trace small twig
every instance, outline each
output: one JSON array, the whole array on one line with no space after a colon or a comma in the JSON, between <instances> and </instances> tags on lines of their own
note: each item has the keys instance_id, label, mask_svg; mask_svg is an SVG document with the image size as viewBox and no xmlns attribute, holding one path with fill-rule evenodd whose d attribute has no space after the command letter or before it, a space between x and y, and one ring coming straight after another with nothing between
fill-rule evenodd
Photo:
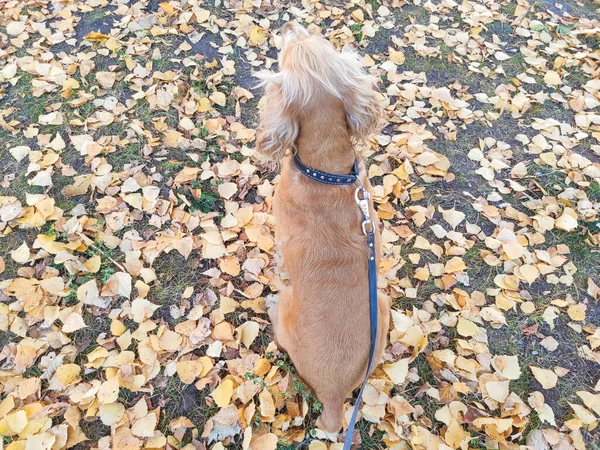
<instances>
[{"instance_id":1,"label":"small twig","mask_svg":"<svg viewBox=\"0 0 600 450\"><path fill-rule=\"evenodd\" d=\"M126 269L119 263L94 244L93 243L89 245L100 253L115 265L122 271L128 273Z\"/></svg>"}]
</instances>

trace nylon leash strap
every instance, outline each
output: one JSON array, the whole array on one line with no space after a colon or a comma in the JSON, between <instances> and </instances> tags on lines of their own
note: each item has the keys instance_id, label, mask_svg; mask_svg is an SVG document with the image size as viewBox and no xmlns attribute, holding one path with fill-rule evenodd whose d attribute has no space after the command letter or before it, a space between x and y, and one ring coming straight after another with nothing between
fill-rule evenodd
<instances>
[{"instance_id":1,"label":"nylon leash strap","mask_svg":"<svg viewBox=\"0 0 600 450\"><path fill-rule=\"evenodd\" d=\"M369 205L370 201L370 195L361 184L356 188L355 195L355 199L363 215L362 230L366 236L369 249L368 269L369 289L370 331L370 346L369 357L366 374L355 403L354 410L349 423L344 442L343 450L350 450L352 443L359 408L364 390L374 363L375 350L378 330L377 271L375 253L375 225L373 221L370 217Z\"/></svg>"}]
</instances>

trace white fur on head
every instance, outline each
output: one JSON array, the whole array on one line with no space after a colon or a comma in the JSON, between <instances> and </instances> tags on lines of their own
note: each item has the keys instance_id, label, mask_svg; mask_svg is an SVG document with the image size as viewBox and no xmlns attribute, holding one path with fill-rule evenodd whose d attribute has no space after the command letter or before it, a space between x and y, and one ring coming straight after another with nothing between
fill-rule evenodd
<instances>
[{"instance_id":1,"label":"white fur on head","mask_svg":"<svg viewBox=\"0 0 600 450\"><path fill-rule=\"evenodd\" d=\"M352 52L337 53L329 41L319 36L312 36L298 32L299 24L284 27L284 42L280 58L280 69L279 73L263 72L256 75L262 80L261 84L266 86L263 109L257 134L257 148L263 153L275 159L282 157L286 150L293 146L298 133L298 113L301 109L319 102L324 95L334 96L343 102L346 113L348 127L353 137L360 139L367 137L378 126L380 111L374 94L375 78L366 73L357 54Z\"/></svg>"}]
</instances>

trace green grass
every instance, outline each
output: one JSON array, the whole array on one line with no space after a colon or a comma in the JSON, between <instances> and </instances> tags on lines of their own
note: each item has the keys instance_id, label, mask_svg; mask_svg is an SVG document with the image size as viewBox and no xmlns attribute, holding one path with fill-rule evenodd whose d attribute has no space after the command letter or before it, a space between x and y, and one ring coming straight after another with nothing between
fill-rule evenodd
<instances>
[{"instance_id":1,"label":"green grass","mask_svg":"<svg viewBox=\"0 0 600 450\"><path fill-rule=\"evenodd\" d=\"M195 198L191 195L187 196L191 199L191 211L199 211L206 213L217 210L223 207L223 202L215 187L208 180L201 183L195 180L192 184L192 189L201 189L201 195L199 198Z\"/></svg>"}]
</instances>

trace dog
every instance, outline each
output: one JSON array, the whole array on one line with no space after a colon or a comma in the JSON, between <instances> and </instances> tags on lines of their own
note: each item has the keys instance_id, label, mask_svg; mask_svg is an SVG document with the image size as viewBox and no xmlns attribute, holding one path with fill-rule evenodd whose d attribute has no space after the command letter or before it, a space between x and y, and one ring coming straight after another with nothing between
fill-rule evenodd
<instances>
[{"instance_id":1,"label":"dog","mask_svg":"<svg viewBox=\"0 0 600 450\"><path fill-rule=\"evenodd\" d=\"M378 127L381 114L374 89L374 78L366 74L356 54L347 52L338 53L328 40L311 34L302 26L291 22L282 27L282 46L279 56L279 71L259 74L265 89L256 138L256 151L281 164L281 174L273 202L276 244L291 284L279 290L279 301L268 309L276 344L288 353L299 375L312 389L324 407L317 426L330 433L338 432L343 424L344 402L365 378L369 356L370 336L368 262L370 252L361 225L363 218L355 200L355 187L323 184L304 175L295 164L293 155L297 156L305 166L332 174L346 175L350 173L357 159L353 143L364 139ZM389 303L379 295L378 302L378 330L374 363L381 361L389 324ZM358 158L359 179L366 190L371 191L364 162ZM379 248L378 220L375 229L375 248ZM370 217L377 218L370 204Z\"/></svg>"}]
</instances>

